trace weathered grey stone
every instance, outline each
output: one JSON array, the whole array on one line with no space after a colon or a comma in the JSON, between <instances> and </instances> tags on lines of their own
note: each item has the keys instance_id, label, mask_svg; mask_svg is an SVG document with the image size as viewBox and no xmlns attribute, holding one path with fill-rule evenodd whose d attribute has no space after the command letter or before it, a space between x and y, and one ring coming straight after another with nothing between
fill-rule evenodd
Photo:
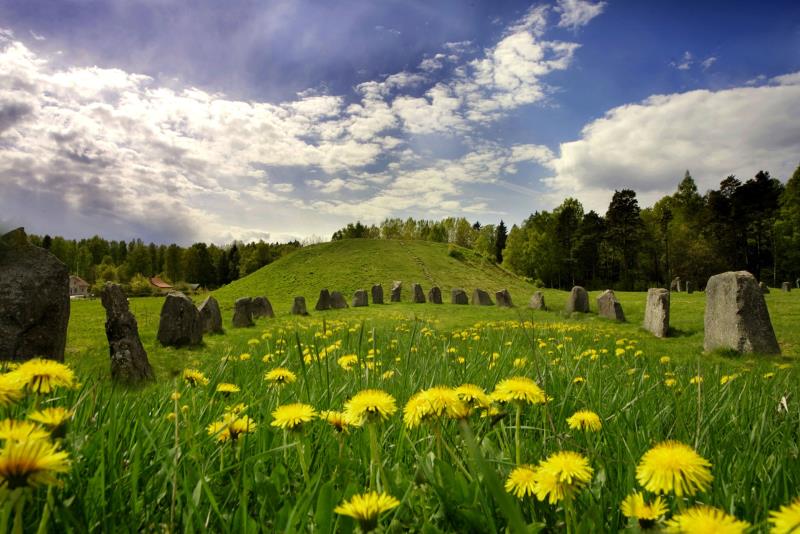
<instances>
[{"instance_id":1,"label":"weathered grey stone","mask_svg":"<svg viewBox=\"0 0 800 534\"><path fill-rule=\"evenodd\" d=\"M652 288L648 290L643 327L657 337L663 338L668 336L670 315L670 292L664 288Z\"/></svg>"},{"instance_id":2,"label":"weathered grey stone","mask_svg":"<svg viewBox=\"0 0 800 534\"><path fill-rule=\"evenodd\" d=\"M197 345L202 343L203 328L199 311L189 297L178 291L171 291L166 297L161 310L157 339L164 346L180 347L188 345Z\"/></svg>"},{"instance_id":3,"label":"weathered grey stone","mask_svg":"<svg viewBox=\"0 0 800 534\"><path fill-rule=\"evenodd\" d=\"M489 294L485 291L481 289L474 289L472 296L472 304L475 305L486 306L490 306L494 304L491 300Z\"/></svg>"},{"instance_id":4,"label":"weathered grey stone","mask_svg":"<svg viewBox=\"0 0 800 534\"><path fill-rule=\"evenodd\" d=\"M319 296L318 300L315 306L315 311L323 311L331 309L331 296L329 291L327 288L321 290Z\"/></svg>"},{"instance_id":5,"label":"weathered grey stone","mask_svg":"<svg viewBox=\"0 0 800 534\"><path fill-rule=\"evenodd\" d=\"M531 297L529 303L529 308L537 310L546 310L547 308L545 302L545 297L541 291L536 291Z\"/></svg>"},{"instance_id":6,"label":"weathered grey stone","mask_svg":"<svg viewBox=\"0 0 800 534\"><path fill-rule=\"evenodd\" d=\"M331 309L344 309L349 307L342 293L338 291L333 291L331 294Z\"/></svg>"},{"instance_id":7,"label":"weathered grey stone","mask_svg":"<svg viewBox=\"0 0 800 534\"><path fill-rule=\"evenodd\" d=\"M625 323L625 318L621 304L617 299L613 291L609 289L601 294L597 299L598 315L604 317Z\"/></svg>"},{"instance_id":8,"label":"weathered grey stone","mask_svg":"<svg viewBox=\"0 0 800 534\"><path fill-rule=\"evenodd\" d=\"M252 298L248 297L243 297L236 300L234 304L234 313L232 322L234 327L248 327L255 326L252 317Z\"/></svg>"},{"instance_id":9,"label":"weathered grey stone","mask_svg":"<svg viewBox=\"0 0 800 534\"><path fill-rule=\"evenodd\" d=\"M39 357L63 361L70 310L68 268L48 251L30 244L23 228L19 228L0 237L0 360L24 360Z\"/></svg>"},{"instance_id":10,"label":"weathered grey stone","mask_svg":"<svg viewBox=\"0 0 800 534\"><path fill-rule=\"evenodd\" d=\"M217 300L212 296L208 296L201 304L198 309L200 316L203 333L224 333L222 322L221 312Z\"/></svg>"},{"instance_id":11,"label":"weathered grey stone","mask_svg":"<svg viewBox=\"0 0 800 534\"><path fill-rule=\"evenodd\" d=\"M675 277L672 281L670 285L670 291L680 292L682 287L681 278L679 277Z\"/></svg>"},{"instance_id":12,"label":"weathered grey stone","mask_svg":"<svg viewBox=\"0 0 800 534\"><path fill-rule=\"evenodd\" d=\"M711 277L706 287L705 332L704 349L709 351L719 348L732 349L741 353L779 354L780 350L773 329L764 297L754 277L746 271L720 273Z\"/></svg>"},{"instance_id":13,"label":"weathered grey stone","mask_svg":"<svg viewBox=\"0 0 800 534\"><path fill-rule=\"evenodd\" d=\"M129 311L128 300L119 285L107 282L101 294L101 302L106 311L105 331L108 340L112 380L128 385L134 385L154 379L154 374L139 336L137 322L133 314Z\"/></svg>"},{"instance_id":14,"label":"weathered grey stone","mask_svg":"<svg viewBox=\"0 0 800 534\"><path fill-rule=\"evenodd\" d=\"M391 289L390 302L400 302L401 298L402 282L400 281L394 281Z\"/></svg>"},{"instance_id":15,"label":"weathered grey stone","mask_svg":"<svg viewBox=\"0 0 800 534\"><path fill-rule=\"evenodd\" d=\"M371 290L372 304L384 304L384 300L383 289L380 284L376 284L372 286Z\"/></svg>"},{"instance_id":16,"label":"weathered grey stone","mask_svg":"<svg viewBox=\"0 0 800 534\"><path fill-rule=\"evenodd\" d=\"M422 288L420 284L416 283L412 285L413 289L412 302L414 303L425 303L426 301L424 293Z\"/></svg>"},{"instance_id":17,"label":"weathered grey stone","mask_svg":"<svg viewBox=\"0 0 800 534\"><path fill-rule=\"evenodd\" d=\"M499 307L513 307L513 303L510 294L507 289L500 290L495 293L496 297L496 302Z\"/></svg>"},{"instance_id":18,"label":"weathered grey stone","mask_svg":"<svg viewBox=\"0 0 800 534\"><path fill-rule=\"evenodd\" d=\"M271 303L265 296L259 296L252 299L251 304L251 314L253 318L265 317L274 318L275 316Z\"/></svg>"},{"instance_id":19,"label":"weathered grey stone","mask_svg":"<svg viewBox=\"0 0 800 534\"><path fill-rule=\"evenodd\" d=\"M759 285L760 291L761 289L762 294L769 294L770 292L770 290L768 286L765 282L760 282Z\"/></svg>"},{"instance_id":20,"label":"weathered grey stone","mask_svg":"<svg viewBox=\"0 0 800 534\"><path fill-rule=\"evenodd\" d=\"M355 307L361 307L368 306L368 295L366 290L361 289L354 292L352 306Z\"/></svg>"},{"instance_id":21,"label":"weathered grey stone","mask_svg":"<svg viewBox=\"0 0 800 534\"><path fill-rule=\"evenodd\" d=\"M437 286L433 286L429 291L427 297L428 301L434 304L442 304L442 294L440 288Z\"/></svg>"},{"instance_id":22,"label":"weathered grey stone","mask_svg":"<svg viewBox=\"0 0 800 534\"><path fill-rule=\"evenodd\" d=\"M692 294L694 291L694 289L693 285L691 281L687 280L684 285L685 285L685 290L688 294Z\"/></svg>"},{"instance_id":23,"label":"weathered grey stone","mask_svg":"<svg viewBox=\"0 0 800 534\"><path fill-rule=\"evenodd\" d=\"M800 289L800 279L799 277L796 281L796 288L799 289Z\"/></svg>"},{"instance_id":24,"label":"weathered grey stone","mask_svg":"<svg viewBox=\"0 0 800 534\"><path fill-rule=\"evenodd\" d=\"M790 292L791 290L791 286L790 282L787 281L782 283L782 288L781 288L783 292Z\"/></svg>"},{"instance_id":25,"label":"weathered grey stone","mask_svg":"<svg viewBox=\"0 0 800 534\"><path fill-rule=\"evenodd\" d=\"M451 304L464 305L468 304L468 297L465 289L455 288L451 290Z\"/></svg>"},{"instance_id":26,"label":"weathered grey stone","mask_svg":"<svg viewBox=\"0 0 800 534\"><path fill-rule=\"evenodd\" d=\"M588 294L584 288L580 286L574 286L571 291L566 303L565 308L566 313L571 313L576 312L585 313L589 313L589 299Z\"/></svg>"},{"instance_id":27,"label":"weathered grey stone","mask_svg":"<svg viewBox=\"0 0 800 534\"><path fill-rule=\"evenodd\" d=\"M307 309L305 299L303 296L295 296L294 299L291 311L291 315L299 315L304 316L309 315Z\"/></svg>"}]
</instances>

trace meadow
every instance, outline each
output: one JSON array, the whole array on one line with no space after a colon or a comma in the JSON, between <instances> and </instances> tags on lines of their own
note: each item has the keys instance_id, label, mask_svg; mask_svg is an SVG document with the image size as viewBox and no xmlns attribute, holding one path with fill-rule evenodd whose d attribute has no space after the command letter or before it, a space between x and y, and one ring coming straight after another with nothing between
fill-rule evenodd
<instances>
[{"instance_id":1,"label":"meadow","mask_svg":"<svg viewBox=\"0 0 800 534\"><path fill-rule=\"evenodd\" d=\"M777 358L702 354L703 293L673 295L674 337L659 341L640 329L645 294L619 293L630 322L621 325L590 315L567 317L557 312L403 303L293 317L276 304L277 319L258 319L256 326L207 337L203 347L188 349L158 348L155 338L161 298L131 299L131 309L139 319L141 335L158 380L140 391L115 388L109 380L103 311L98 301L74 302L70 324L67 362L81 384L44 395L29 395L5 411L8 417L22 419L35 408L61 406L74 411L61 447L70 454L69 470L58 477L62 484L30 491L22 515L24 531L357 532L360 522L334 510L353 496L375 489L395 498L372 526L387 532L617 531L664 524L697 504L707 504L750 524L752 532L769 531L768 514L800 495L800 412L798 408L797 333L798 295L774 292L766 297L784 356ZM713 480L681 498L667 490L657 521L640 523L621 512L620 505L635 490L652 503L656 497L637 480L637 467L648 450L667 439L683 443L709 462ZM505 485L515 467L536 464L561 451L575 451L586 461L588 479L564 487L566 497L554 502ZM392 397L396 409L355 422L339 414L363 390L379 390ZM517 402L493 393L509 377L529 377L541 391ZM602 427L597 431L572 429L566 420L581 409L596 413ZM550 308L561 309L567 293L546 290ZM7 504L3 519L10 526L17 514ZM225 325L230 325L229 303L223 302ZM276 409L298 403L288 415ZM527 295L514 295L519 306Z\"/></svg>"}]
</instances>

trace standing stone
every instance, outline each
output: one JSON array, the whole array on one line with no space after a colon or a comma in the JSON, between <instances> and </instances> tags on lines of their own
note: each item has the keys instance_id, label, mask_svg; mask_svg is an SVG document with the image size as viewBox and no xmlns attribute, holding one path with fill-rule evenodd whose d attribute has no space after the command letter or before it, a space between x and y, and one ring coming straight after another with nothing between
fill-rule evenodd
<instances>
[{"instance_id":1,"label":"standing stone","mask_svg":"<svg viewBox=\"0 0 800 534\"><path fill-rule=\"evenodd\" d=\"M458 288L453 288L455 289L451 289L451 304L464 305L468 304L468 297L466 291L462 289Z\"/></svg>"},{"instance_id":2,"label":"standing stone","mask_svg":"<svg viewBox=\"0 0 800 534\"><path fill-rule=\"evenodd\" d=\"M402 281L394 281L391 289L390 302L401 302L401 297Z\"/></svg>"},{"instance_id":3,"label":"standing stone","mask_svg":"<svg viewBox=\"0 0 800 534\"><path fill-rule=\"evenodd\" d=\"M366 290L362 289L355 291L353 298L353 307L363 307L368 306L368 295Z\"/></svg>"},{"instance_id":4,"label":"standing stone","mask_svg":"<svg viewBox=\"0 0 800 534\"><path fill-rule=\"evenodd\" d=\"M424 293L422 288L420 284L415 283L413 286L413 292L412 303L425 303L426 301Z\"/></svg>"},{"instance_id":5,"label":"standing stone","mask_svg":"<svg viewBox=\"0 0 800 534\"><path fill-rule=\"evenodd\" d=\"M685 290L687 293L688 294L692 294L694 290L693 285L691 281L687 280L685 283Z\"/></svg>"},{"instance_id":6,"label":"standing stone","mask_svg":"<svg viewBox=\"0 0 800 534\"><path fill-rule=\"evenodd\" d=\"M670 285L670 291L680 292L681 290L681 281L680 277L675 277L672 281Z\"/></svg>"},{"instance_id":7,"label":"standing stone","mask_svg":"<svg viewBox=\"0 0 800 534\"><path fill-rule=\"evenodd\" d=\"M331 294L331 309L344 309L349 307L342 293L338 291L333 291Z\"/></svg>"},{"instance_id":8,"label":"standing stone","mask_svg":"<svg viewBox=\"0 0 800 534\"><path fill-rule=\"evenodd\" d=\"M218 302L213 296L209 296L203 301L198 309L200 315L203 333L223 333L222 318Z\"/></svg>"},{"instance_id":9,"label":"standing stone","mask_svg":"<svg viewBox=\"0 0 800 534\"><path fill-rule=\"evenodd\" d=\"M376 284L371 287L372 304L384 304L383 289L380 284Z\"/></svg>"},{"instance_id":10,"label":"standing stone","mask_svg":"<svg viewBox=\"0 0 800 534\"><path fill-rule=\"evenodd\" d=\"M244 297L236 300L234 305L233 326L236 327L248 327L255 326L252 317L252 298L248 297Z\"/></svg>"},{"instance_id":11,"label":"standing stone","mask_svg":"<svg viewBox=\"0 0 800 534\"><path fill-rule=\"evenodd\" d=\"M491 300L489 294L485 291L481 289L474 289L472 296L472 304L475 305L486 306L490 306L494 304Z\"/></svg>"},{"instance_id":12,"label":"standing stone","mask_svg":"<svg viewBox=\"0 0 800 534\"><path fill-rule=\"evenodd\" d=\"M513 303L510 294L507 289L503 289L503 290L496 292L496 302L499 307L513 307Z\"/></svg>"},{"instance_id":13,"label":"standing stone","mask_svg":"<svg viewBox=\"0 0 800 534\"><path fill-rule=\"evenodd\" d=\"M529 304L529 308L536 310L546 310L547 308L545 302L544 294L540 291L536 291L531 297Z\"/></svg>"},{"instance_id":14,"label":"standing stone","mask_svg":"<svg viewBox=\"0 0 800 534\"><path fill-rule=\"evenodd\" d=\"M24 360L39 357L63 361L70 310L68 268L48 251L30 244L24 229L19 228L0 237L0 360Z\"/></svg>"},{"instance_id":15,"label":"standing stone","mask_svg":"<svg viewBox=\"0 0 800 534\"><path fill-rule=\"evenodd\" d=\"M203 327L198 310L190 299L182 293L177 291L171 291L166 297L161 310L157 339L162 345L178 347L189 345L197 345L202 343Z\"/></svg>"},{"instance_id":16,"label":"standing stone","mask_svg":"<svg viewBox=\"0 0 800 534\"><path fill-rule=\"evenodd\" d=\"M317 302L315 306L315 311L323 311L331 309L331 296L329 290L326 288L320 291L319 297Z\"/></svg>"},{"instance_id":17,"label":"standing stone","mask_svg":"<svg viewBox=\"0 0 800 534\"><path fill-rule=\"evenodd\" d=\"M664 288L652 288L648 290L643 328L659 338L667 337L669 328L670 304L670 292Z\"/></svg>"},{"instance_id":18,"label":"standing stone","mask_svg":"<svg viewBox=\"0 0 800 534\"><path fill-rule=\"evenodd\" d=\"M800 278L796 279L796 288L799 289L800 289Z\"/></svg>"},{"instance_id":19,"label":"standing stone","mask_svg":"<svg viewBox=\"0 0 800 534\"><path fill-rule=\"evenodd\" d=\"M253 318L265 317L274 318L275 316L273 309L269 300L263 296L252 298L251 305L251 314Z\"/></svg>"},{"instance_id":20,"label":"standing stone","mask_svg":"<svg viewBox=\"0 0 800 534\"><path fill-rule=\"evenodd\" d=\"M791 290L791 286L790 282L783 282L782 285L782 291L785 292L790 292Z\"/></svg>"},{"instance_id":21,"label":"standing stone","mask_svg":"<svg viewBox=\"0 0 800 534\"><path fill-rule=\"evenodd\" d=\"M442 304L442 294L440 288L437 286L433 286L428 293L428 301L434 304Z\"/></svg>"},{"instance_id":22,"label":"standing stone","mask_svg":"<svg viewBox=\"0 0 800 534\"><path fill-rule=\"evenodd\" d=\"M721 273L711 277L706 287L705 332L704 350L709 351L719 348L732 349L741 353L755 352L765 354L779 354L780 350L773 330L765 300L753 275L745 271Z\"/></svg>"},{"instance_id":23,"label":"standing stone","mask_svg":"<svg viewBox=\"0 0 800 534\"><path fill-rule=\"evenodd\" d=\"M305 297L301 296L294 297L293 305L291 311L291 315L299 315L304 316L309 315L306 306Z\"/></svg>"},{"instance_id":24,"label":"standing stone","mask_svg":"<svg viewBox=\"0 0 800 534\"><path fill-rule=\"evenodd\" d=\"M580 286L574 286L571 291L566 303L565 308L566 313L571 313L576 312L585 313L589 313L589 299L588 294L584 288Z\"/></svg>"},{"instance_id":25,"label":"standing stone","mask_svg":"<svg viewBox=\"0 0 800 534\"><path fill-rule=\"evenodd\" d=\"M762 282L760 282L759 285L760 291L761 289L762 294L769 294L770 292L770 290L766 283Z\"/></svg>"},{"instance_id":26,"label":"standing stone","mask_svg":"<svg viewBox=\"0 0 800 534\"><path fill-rule=\"evenodd\" d=\"M101 294L101 302L106 311L106 317L105 330L109 345L109 352L111 364L111 376L114 381L128 385L134 385L154 379L154 374L142 344L139 337L137 321L129 310L128 301L119 285L107 282Z\"/></svg>"},{"instance_id":27,"label":"standing stone","mask_svg":"<svg viewBox=\"0 0 800 534\"><path fill-rule=\"evenodd\" d=\"M613 291L609 289L602 293L597 299L598 315L604 317L625 323L625 318L621 304L617 299Z\"/></svg>"}]
</instances>

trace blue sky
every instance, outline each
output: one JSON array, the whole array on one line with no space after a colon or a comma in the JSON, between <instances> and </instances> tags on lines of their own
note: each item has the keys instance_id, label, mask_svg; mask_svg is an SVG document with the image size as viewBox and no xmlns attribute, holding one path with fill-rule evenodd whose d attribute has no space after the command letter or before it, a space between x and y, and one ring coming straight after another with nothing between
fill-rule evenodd
<instances>
[{"instance_id":1,"label":"blue sky","mask_svg":"<svg viewBox=\"0 0 800 534\"><path fill-rule=\"evenodd\" d=\"M567 196L579 197L586 208L603 212L615 188L634 187L644 206L674 189L687 167L705 190L731 173L746 179L762 168L785 180L800 159L800 78L800 2L669 2L557 0L552 2L441 1L437 2L217 1L124 0L8 0L0 5L0 225L23 225L38 233L179 242L324 237L351 220L378 222L384 218L464 216L484 222L518 223L534 210L554 208Z\"/></svg>"}]
</instances>

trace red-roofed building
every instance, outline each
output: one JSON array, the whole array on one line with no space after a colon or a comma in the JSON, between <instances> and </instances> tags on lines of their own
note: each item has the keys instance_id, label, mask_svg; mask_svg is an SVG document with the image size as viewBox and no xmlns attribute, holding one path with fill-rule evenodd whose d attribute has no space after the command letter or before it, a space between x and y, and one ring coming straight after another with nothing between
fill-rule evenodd
<instances>
[{"instance_id":1,"label":"red-roofed building","mask_svg":"<svg viewBox=\"0 0 800 534\"><path fill-rule=\"evenodd\" d=\"M149 280L150 284L165 293L171 291L174 287L158 277L151 277Z\"/></svg>"},{"instance_id":2,"label":"red-roofed building","mask_svg":"<svg viewBox=\"0 0 800 534\"><path fill-rule=\"evenodd\" d=\"M84 298L88 296L89 292L90 284L81 278L75 275L70 275L69 280L69 292L70 298Z\"/></svg>"}]
</instances>

